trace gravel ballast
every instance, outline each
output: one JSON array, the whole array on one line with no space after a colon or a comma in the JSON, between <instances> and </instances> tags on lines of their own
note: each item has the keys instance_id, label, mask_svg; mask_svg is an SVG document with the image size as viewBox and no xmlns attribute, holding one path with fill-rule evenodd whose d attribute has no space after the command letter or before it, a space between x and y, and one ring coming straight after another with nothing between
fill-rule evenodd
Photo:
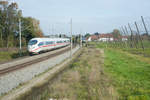
<instances>
[{"instance_id":1,"label":"gravel ballast","mask_svg":"<svg viewBox=\"0 0 150 100\"><path fill-rule=\"evenodd\" d=\"M50 59L46 60L42 62L36 63L38 64L34 64L20 70L12 72L0 77L0 97L3 94L8 92L14 88L15 88L21 84L22 84L29 81L30 80L34 77L40 74L41 73L42 73L56 65L59 64L69 57L70 57L70 51L69 51L67 52L66 52L60 55L54 57ZM78 46L72 50L72 53L75 53L79 48Z\"/></svg>"}]
</instances>

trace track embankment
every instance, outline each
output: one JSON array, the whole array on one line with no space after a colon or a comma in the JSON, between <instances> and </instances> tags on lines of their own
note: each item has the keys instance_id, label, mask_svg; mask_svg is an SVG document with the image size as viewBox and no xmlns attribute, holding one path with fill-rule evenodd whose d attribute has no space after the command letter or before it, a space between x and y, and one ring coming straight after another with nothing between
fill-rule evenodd
<instances>
[{"instance_id":1,"label":"track embankment","mask_svg":"<svg viewBox=\"0 0 150 100\"><path fill-rule=\"evenodd\" d=\"M66 51L68 52L65 52L59 55L55 56L50 59L47 59L41 62L36 63L24 68L18 70L13 72L9 73L6 74L1 77L0 78L0 95L4 95L2 94L7 93L14 89L19 87L25 84L29 81L35 77L36 77L48 70L52 69L57 65L61 63L65 60L69 58L70 56L70 51ZM72 52L73 54L77 51L79 50L79 46L78 46L74 48ZM46 54L45 52L44 56ZM36 55L35 57L37 57Z\"/></svg>"},{"instance_id":2,"label":"track embankment","mask_svg":"<svg viewBox=\"0 0 150 100\"><path fill-rule=\"evenodd\" d=\"M0 76L4 75L11 72L21 69L25 67L27 67L33 64L35 64L46 60L61 54L65 52L70 50L70 48L68 47L64 47L66 48L63 48L59 50L55 51L57 52L54 51L50 53L46 53L48 54L44 56L39 56L38 54L36 58L34 57L33 57L22 59L22 61L10 62L10 64L6 63L7 64L2 64L0 68ZM19 63L16 63L17 62Z\"/></svg>"},{"instance_id":3,"label":"track embankment","mask_svg":"<svg viewBox=\"0 0 150 100\"><path fill-rule=\"evenodd\" d=\"M49 80L51 79L60 72L64 69L65 69L66 66L74 59L80 54L81 50L78 50L76 47L73 52L74 55L73 55L71 59L69 58L67 59L63 62L57 65L51 69L44 73L36 77L28 82L22 86L19 87L13 91L10 92L4 96L3 95L0 99L3 100L16 100L16 98L29 92L34 88L39 87L44 84Z\"/></svg>"}]
</instances>

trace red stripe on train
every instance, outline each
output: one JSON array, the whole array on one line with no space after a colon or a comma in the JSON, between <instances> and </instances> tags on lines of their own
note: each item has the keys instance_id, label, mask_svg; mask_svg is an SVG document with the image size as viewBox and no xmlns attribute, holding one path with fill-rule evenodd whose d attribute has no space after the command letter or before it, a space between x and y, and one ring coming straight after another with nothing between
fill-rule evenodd
<instances>
[{"instance_id":1,"label":"red stripe on train","mask_svg":"<svg viewBox=\"0 0 150 100\"><path fill-rule=\"evenodd\" d=\"M69 43L56 43L58 44L48 45L41 46L31 51L33 52L43 47L47 47L52 46L60 45L64 44L62 45L67 44Z\"/></svg>"}]
</instances>

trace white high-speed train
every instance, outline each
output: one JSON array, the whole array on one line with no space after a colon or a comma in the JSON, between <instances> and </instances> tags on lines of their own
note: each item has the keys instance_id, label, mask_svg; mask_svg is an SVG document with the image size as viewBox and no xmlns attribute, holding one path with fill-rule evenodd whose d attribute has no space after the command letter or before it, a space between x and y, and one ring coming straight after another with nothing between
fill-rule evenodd
<instances>
[{"instance_id":1,"label":"white high-speed train","mask_svg":"<svg viewBox=\"0 0 150 100\"><path fill-rule=\"evenodd\" d=\"M70 39L66 38L34 38L30 40L28 44L28 50L30 54L38 54L42 52L49 51L49 50L62 47L67 46L70 44Z\"/></svg>"}]
</instances>

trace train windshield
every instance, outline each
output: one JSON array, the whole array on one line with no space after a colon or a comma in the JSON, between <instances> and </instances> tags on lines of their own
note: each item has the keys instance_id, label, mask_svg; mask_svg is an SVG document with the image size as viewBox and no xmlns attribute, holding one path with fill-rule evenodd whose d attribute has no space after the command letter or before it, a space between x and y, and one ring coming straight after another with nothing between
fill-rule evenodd
<instances>
[{"instance_id":1,"label":"train windshield","mask_svg":"<svg viewBox=\"0 0 150 100\"><path fill-rule=\"evenodd\" d=\"M35 40L31 40L30 42L29 40L29 45L34 45L39 41Z\"/></svg>"}]
</instances>

